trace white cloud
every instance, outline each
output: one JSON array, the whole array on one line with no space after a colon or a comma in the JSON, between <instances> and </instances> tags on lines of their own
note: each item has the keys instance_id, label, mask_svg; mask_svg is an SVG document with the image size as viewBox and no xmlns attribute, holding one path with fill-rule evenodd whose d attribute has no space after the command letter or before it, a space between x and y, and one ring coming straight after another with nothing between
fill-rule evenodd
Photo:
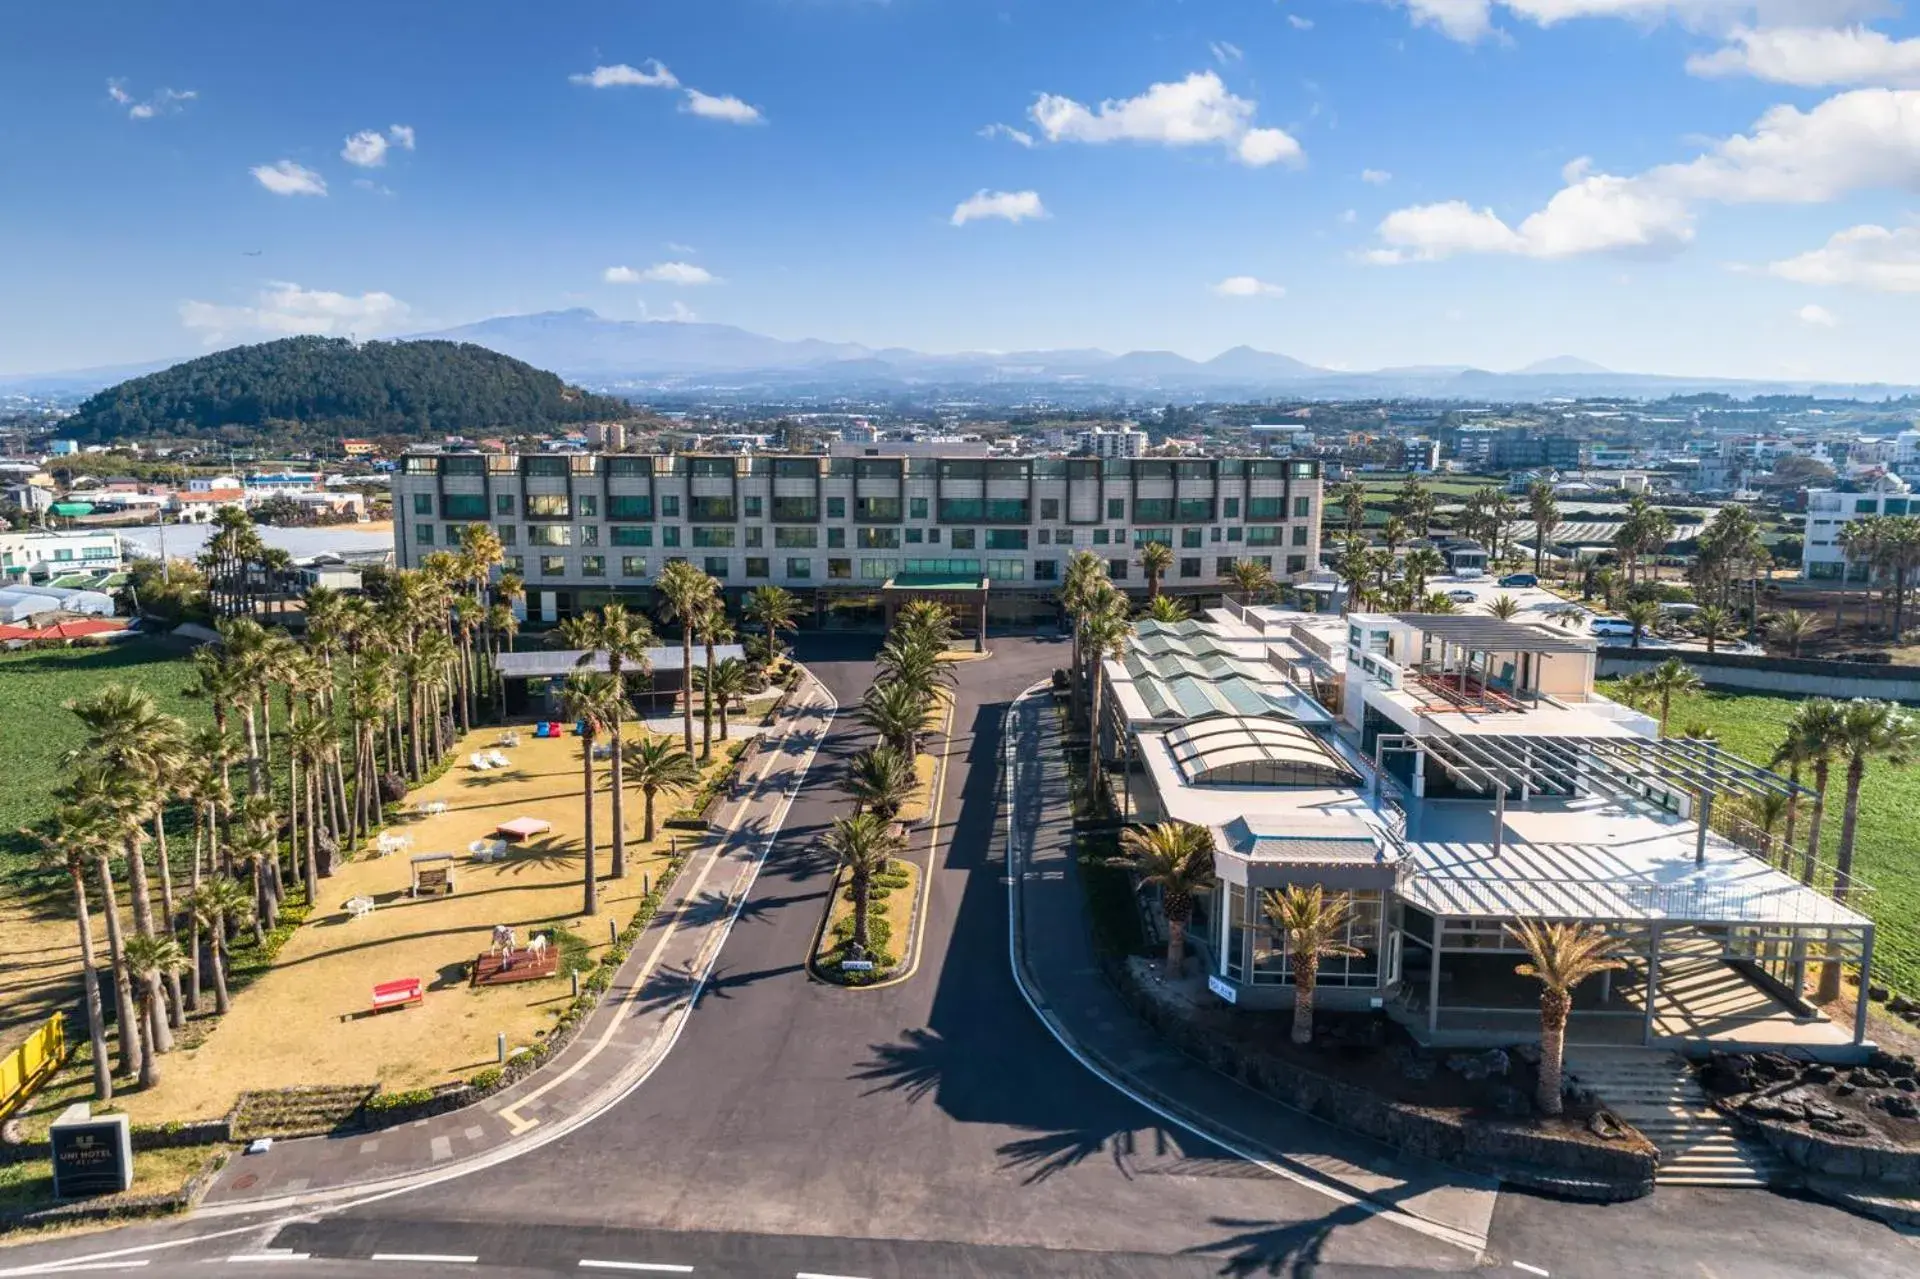
<instances>
[{"instance_id":1,"label":"white cloud","mask_svg":"<svg viewBox=\"0 0 1920 1279\"><path fill-rule=\"evenodd\" d=\"M705 268L689 263L674 261L659 263L640 271L624 265L607 268L603 273L603 281L614 284L664 283L685 286L698 286L722 282L719 278Z\"/></svg>"},{"instance_id":2,"label":"white cloud","mask_svg":"<svg viewBox=\"0 0 1920 1279\"><path fill-rule=\"evenodd\" d=\"M1804 323L1815 326L1832 328L1838 326L1839 318L1826 308L1816 304L1809 304L1800 308L1796 313L1797 318Z\"/></svg>"},{"instance_id":3,"label":"white cloud","mask_svg":"<svg viewBox=\"0 0 1920 1279\"><path fill-rule=\"evenodd\" d=\"M1920 38L1896 41L1879 32L1857 26L1840 29L1805 27L1735 30L1728 45L1711 53L1690 57L1686 69L1698 76L1746 75L1774 82L1806 87L1859 84L1920 86Z\"/></svg>"},{"instance_id":4,"label":"white cloud","mask_svg":"<svg viewBox=\"0 0 1920 1279\"><path fill-rule=\"evenodd\" d=\"M1217 62L1224 64L1241 61L1244 56L1243 51L1237 46L1227 41L1215 41L1209 43L1209 50Z\"/></svg>"},{"instance_id":5,"label":"white cloud","mask_svg":"<svg viewBox=\"0 0 1920 1279\"><path fill-rule=\"evenodd\" d=\"M711 95L689 87L685 92L685 101L681 109L685 112L706 118L722 120L730 123L743 124L759 123L764 118L759 110L737 97L729 95Z\"/></svg>"},{"instance_id":6,"label":"white cloud","mask_svg":"<svg viewBox=\"0 0 1920 1279\"><path fill-rule=\"evenodd\" d=\"M1434 27L1450 38L1465 43L1473 43L1487 36L1492 30L1490 0L1404 0L1415 25Z\"/></svg>"},{"instance_id":7,"label":"white cloud","mask_svg":"<svg viewBox=\"0 0 1920 1279\"><path fill-rule=\"evenodd\" d=\"M586 73L576 73L569 76L570 82L598 89L614 87L648 87L677 88L681 82L657 59L648 59L640 69L626 64L601 65Z\"/></svg>"},{"instance_id":8,"label":"white cloud","mask_svg":"<svg viewBox=\"0 0 1920 1279\"><path fill-rule=\"evenodd\" d=\"M1695 205L1702 203L1824 203L1862 189L1920 187L1920 90L1861 89L1839 94L1806 111L1787 105L1772 107L1745 133L1721 140L1693 160L1656 167L1630 178L1594 172L1583 158L1562 171L1568 185L1515 229L1488 210L1473 211L1461 201L1398 211L1380 225L1388 249L1372 254L1371 261L1391 262L1444 257L1457 253L1510 253L1550 258L1607 250L1672 248L1691 239Z\"/></svg>"},{"instance_id":9,"label":"white cloud","mask_svg":"<svg viewBox=\"0 0 1920 1279\"><path fill-rule=\"evenodd\" d=\"M395 124L389 126L388 135L392 144L408 151L414 151L416 142L416 136L414 128L407 125Z\"/></svg>"},{"instance_id":10,"label":"white cloud","mask_svg":"<svg viewBox=\"0 0 1920 1279\"><path fill-rule=\"evenodd\" d=\"M978 136L988 139L1004 138L1024 148L1031 148L1036 142L1031 134L1002 123L992 123L978 130Z\"/></svg>"},{"instance_id":11,"label":"white cloud","mask_svg":"<svg viewBox=\"0 0 1920 1279\"><path fill-rule=\"evenodd\" d=\"M699 250L693 246L677 242L670 241L665 243L664 247L673 252L685 255L697 254Z\"/></svg>"},{"instance_id":12,"label":"white cloud","mask_svg":"<svg viewBox=\"0 0 1920 1279\"><path fill-rule=\"evenodd\" d=\"M210 344L241 336L284 336L298 334L365 334L390 330L404 323L411 311L407 304L385 292L369 292L358 295L306 289L294 283L272 282L259 292L251 306L231 306L191 300L180 303L179 312L184 326L199 331Z\"/></svg>"},{"instance_id":13,"label":"white cloud","mask_svg":"<svg viewBox=\"0 0 1920 1279\"><path fill-rule=\"evenodd\" d=\"M1361 171L1360 177L1363 182L1374 185L1384 185L1392 181L1392 175L1389 171L1367 168Z\"/></svg>"},{"instance_id":14,"label":"white cloud","mask_svg":"<svg viewBox=\"0 0 1920 1279\"><path fill-rule=\"evenodd\" d=\"M350 163L362 167L378 167L384 165L389 144L387 138L379 132L369 130L356 133L347 137L340 156Z\"/></svg>"},{"instance_id":15,"label":"white cloud","mask_svg":"<svg viewBox=\"0 0 1920 1279\"><path fill-rule=\"evenodd\" d=\"M252 167L250 172L263 188L275 194L285 196L300 195L323 196L327 194L327 186L324 177L289 159L283 159L268 165L264 164Z\"/></svg>"},{"instance_id":16,"label":"white cloud","mask_svg":"<svg viewBox=\"0 0 1920 1279\"><path fill-rule=\"evenodd\" d=\"M620 265L607 268L603 273L603 281L612 284L636 284L642 281L641 273L625 265Z\"/></svg>"},{"instance_id":17,"label":"white cloud","mask_svg":"<svg viewBox=\"0 0 1920 1279\"><path fill-rule=\"evenodd\" d=\"M1357 221L1357 210L1349 208L1343 211L1339 216L1339 220L1342 224L1351 225Z\"/></svg>"},{"instance_id":18,"label":"white cloud","mask_svg":"<svg viewBox=\"0 0 1920 1279\"><path fill-rule=\"evenodd\" d=\"M1892 228L1868 224L1845 229L1832 236L1824 247L1787 259L1767 264L1772 275L1804 284L1855 287L1886 293L1920 293L1920 226Z\"/></svg>"},{"instance_id":19,"label":"white cloud","mask_svg":"<svg viewBox=\"0 0 1920 1279\"><path fill-rule=\"evenodd\" d=\"M1254 128L1256 102L1233 95L1214 71L1192 73L1182 81L1157 83L1135 98L1104 100L1093 109L1062 95L1041 93L1028 113L1048 141L1096 144L1131 141L1173 146L1218 145L1246 164L1259 166L1279 161L1298 161L1303 154L1297 141L1280 128Z\"/></svg>"},{"instance_id":20,"label":"white cloud","mask_svg":"<svg viewBox=\"0 0 1920 1279\"><path fill-rule=\"evenodd\" d=\"M1314 23L1312 19L1296 14L1287 14L1287 22L1296 30L1304 31L1313 29Z\"/></svg>"},{"instance_id":21,"label":"white cloud","mask_svg":"<svg viewBox=\"0 0 1920 1279\"><path fill-rule=\"evenodd\" d=\"M1230 276L1211 286L1212 292L1222 297L1241 298L1285 296L1285 288L1280 285L1263 281L1254 276Z\"/></svg>"},{"instance_id":22,"label":"white cloud","mask_svg":"<svg viewBox=\"0 0 1920 1279\"><path fill-rule=\"evenodd\" d=\"M675 299L665 314L655 314L643 300L639 304L639 311L644 320L654 323L697 323L698 315L679 299Z\"/></svg>"},{"instance_id":23,"label":"white cloud","mask_svg":"<svg viewBox=\"0 0 1920 1279\"><path fill-rule=\"evenodd\" d=\"M949 223L957 228L973 221L987 219L1000 219L1015 223L1031 219L1044 219L1049 215L1037 193L1031 190L1018 192L990 192L983 188L955 207Z\"/></svg>"},{"instance_id":24,"label":"white cloud","mask_svg":"<svg viewBox=\"0 0 1920 1279\"><path fill-rule=\"evenodd\" d=\"M163 114L170 114L181 109L180 104L197 99L198 93L194 90L177 91L170 88L161 88L151 97L145 100L137 100L127 89L125 79L114 78L107 80L107 90L110 101L128 108L128 118L135 120L147 120Z\"/></svg>"},{"instance_id":25,"label":"white cloud","mask_svg":"<svg viewBox=\"0 0 1920 1279\"><path fill-rule=\"evenodd\" d=\"M1881 0L1402 0L1416 26L1432 26L1451 38L1469 44L1491 36L1504 37L1493 24L1497 8L1542 28L1578 19L1614 18L1645 27L1669 19L1692 30L1725 33L1742 29L1838 27L1854 20L1883 16L1892 7Z\"/></svg>"}]
</instances>

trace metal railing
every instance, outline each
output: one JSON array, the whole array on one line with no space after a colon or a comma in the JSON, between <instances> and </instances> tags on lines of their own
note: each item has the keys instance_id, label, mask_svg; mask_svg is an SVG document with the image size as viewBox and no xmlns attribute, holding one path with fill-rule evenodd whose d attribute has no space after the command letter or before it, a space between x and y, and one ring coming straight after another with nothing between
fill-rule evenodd
<instances>
[{"instance_id":1,"label":"metal railing","mask_svg":"<svg viewBox=\"0 0 1920 1279\"><path fill-rule=\"evenodd\" d=\"M1628 879L1578 879L1494 876L1469 878L1416 868L1407 875L1399 890L1407 901L1432 914L1446 916L1487 916L1594 920L1666 920L1685 922L1848 928L1856 926L1828 899L1789 882L1762 886L1703 882L1659 883Z\"/></svg>"}]
</instances>

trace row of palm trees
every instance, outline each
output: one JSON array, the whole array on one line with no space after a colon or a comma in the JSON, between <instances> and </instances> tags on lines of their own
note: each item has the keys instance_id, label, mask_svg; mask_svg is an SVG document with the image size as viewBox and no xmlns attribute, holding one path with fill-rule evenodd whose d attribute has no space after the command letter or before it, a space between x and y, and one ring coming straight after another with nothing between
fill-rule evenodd
<instances>
[{"instance_id":1,"label":"row of palm trees","mask_svg":"<svg viewBox=\"0 0 1920 1279\"><path fill-rule=\"evenodd\" d=\"M854 813L834 819L825 841L845 869L854 910L848 956L859 961L871 951L870 902L874 881L905 848L905 837L896 820L918 783L918 750L935 717L941 688L953 682L952 666L943 658L955 635L949 609L935 601L912 601L902 607L876 660L877 676L856 713L858 721L875 733L878 741L852 758L842 788L854 804Z\"/></svg>"},{"instance_id":2,"label":"row of palm trees","mask_svg":"<svg viewBox=\"0 0 1920 1279\"><path fill-rule=\"evenodd\" d=\"M1909 597L1920 562L1920 516L1874 515L1851 521L1842 526L1836 536L1847 566L1862 565L1868 568L1868 581L1863 587L1863 626L1872 629L1872 584L1876 579L1881 585L1881 619L1893 644L1900 644L1906 631ZM1843 583L1835 604L1835 629L1842 627L1847 596Z\"/></svg>"}]
</instances>

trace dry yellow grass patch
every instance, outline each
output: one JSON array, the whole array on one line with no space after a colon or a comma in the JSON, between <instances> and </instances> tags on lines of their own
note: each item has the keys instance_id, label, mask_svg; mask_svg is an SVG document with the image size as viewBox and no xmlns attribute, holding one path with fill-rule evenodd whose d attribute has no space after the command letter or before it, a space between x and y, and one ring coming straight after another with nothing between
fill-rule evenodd
<instances>
[{"instance_id":1,"label":"dry yellow grass patch","mask_svg":"<svg viewBox=\"0 0 1920 1279\"><path fill-rule=\"evenodd\" d=\"M464 967L488 947L495 924L512 925L524 944L534 932L559 924L583 936L596 958L609 944L609 920L625 926L642 895L642 874L658 876L671 835L663 829L652 846L642 846L643 796L629 787L625 808L629 859L626 879L610 880L611 799L604 760L595 764L597 869L601 877L598 916L583 919L582 747L578 738L538 739L522 727L520 747L505 749L513 768L478 774L465 763L469 753L495 748L503 730L491 728L472 733L457 746L455 768L408 798L409 812L423 801L445 800L450 810L431 817L408 817L392 828L413 836L414 848L382 858L363 852L321 883L317 909L286 943L273 968L241 993L200 1045L163 1058L165 1077L150 1093L125 1093L123 1107L141 1123L225 1114L240 1091L308 1084L380 1083L390 1090L430 1086L464 1078L496 1061L496 1034L505 1031L510 1047L530 1044L569 997L564 977L482 989L470 988ZM490 836L497 823L520 816L544 818L554 830L511 850L503 863L477 864L466 851L470 842ZM454 852L457 892L445 897L408 898L411 855ZM421 978L427 995L421 1005L373 1014L367 1011L373 984L407 977ZM353 920L343 904L356 895L374 897L374 913ZM675 801L662 794L655 817L662 820ZM634 724L625 731L630 742L645 734Z\"/></svg>"},{"instance_id":2,"label":"dry yellow grass patch","mask_svg":"<svg viewBox=\"0 0 1920 1279\"><path fill-rule=\"evenodd\" d=\"M0 898L0 953L9 958L0 968L0 1053L17 1047L56 1010L71 1008L76 1001L80 965L78 934L71 916L71 893L61 893L29 899L17 897ZM95 945L105 955L105 922L95 914ZM84 1024L78 1033L85 1038ZM75 1032L70 1022L68 1035Z\"/></svg>"},{"instance_id":3,"label":"dry yellow grass patch","mask_svg":"<svg viewBox=\"0 0 1920 1279\"><path fill-rule=\"evenodd\" d=\"M932 793L938 761L934 755L922 751L915 756L914 765L916 779L914 789L902 805L897 817L898 822L910 825L925 821L930 814Z\"/></svg>"}]
</instances>

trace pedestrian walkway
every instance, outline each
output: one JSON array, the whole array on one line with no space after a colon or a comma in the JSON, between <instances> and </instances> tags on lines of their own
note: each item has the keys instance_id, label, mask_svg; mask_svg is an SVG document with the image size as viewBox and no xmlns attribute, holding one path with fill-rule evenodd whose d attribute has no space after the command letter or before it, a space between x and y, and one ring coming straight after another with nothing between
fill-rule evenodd
<instances>
[{"instance_id":1,"label":"pedestrian walkway","mask_svg":"<svg viewBox=\"0 0 1920 1279\"><path fill-rule=\"evenodd\" d=\"M203 1201L201 1215L221 1215L311 1204L387 1190L505 1160L593 1118L645 1079L673 1045L837 710L831 695L811 677L746 766L745 779L717 816L702 846L689 855L656 917L640 935L606 996L566 1048L549 1064L476 1105L389 1129L277 1142L265 1153L237 1157L223 1171Z\"/></svg>"},{"instance_id":2,"label":"pedestrian walkway","mask_svg":"<svg viewBox=\"0 0 1920 1279\"><path fill-rule=\"evenodd\" d=\"M1745 1140L1726 1116L1715 1110L1685 1061L1678 1054L1641 1047L1615 1048L1582 1045L1569 1048L1565 1067L1569 1076L1597 1092L1609 1108L1640 1131L1661 1151L1655 1180L1662 1185L1690 1185L1724 1188L1769 1186L1781 1173L1778 1157L1768 1148Z\"/></svg>"},{"instance_id":3,"label":"pedestrian walkway","mask_svg":"<svg viewBox=\"0 0 1920 1279\"><path fill-rule=\"evenodd\" d=\"M1227 1078L1171 1047L1136 1016L1100 971L1074 846L1069 776L1051 700L1038 688L1015 702L1007 742L1008 853L1013 960L1017 982L1057 1038L1089 1067L1170 1120L1282 1175L1317 1186L1337 1197L1402 1215L1415 1227L1469 1248L1484 1248L1498 1183L1397 1152L1294 1111Z\"/></svg>"}]
</instances>

